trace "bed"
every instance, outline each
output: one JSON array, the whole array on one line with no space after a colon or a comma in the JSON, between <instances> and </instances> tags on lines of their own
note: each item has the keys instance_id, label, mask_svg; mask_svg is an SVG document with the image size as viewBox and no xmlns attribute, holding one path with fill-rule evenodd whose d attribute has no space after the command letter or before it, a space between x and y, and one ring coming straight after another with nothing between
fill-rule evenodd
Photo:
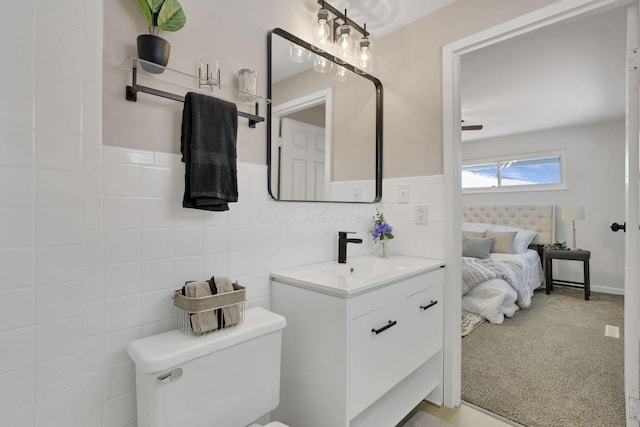
<instances>
[{"instance_id":1,"label":"bed","mask_svg":"<svg viewBox=\"0 0 640 427\"><path fill-rule=\"evenodd\" d=\"M555 207L551 205L483 205L479 206L463 206L462 309L479 314L493 324L502 324L505 317L511 317L518 309L527 309L530 305L534 290L544 282L540 257L542 245L555 242Z\"/></svg>"}]
</instances>

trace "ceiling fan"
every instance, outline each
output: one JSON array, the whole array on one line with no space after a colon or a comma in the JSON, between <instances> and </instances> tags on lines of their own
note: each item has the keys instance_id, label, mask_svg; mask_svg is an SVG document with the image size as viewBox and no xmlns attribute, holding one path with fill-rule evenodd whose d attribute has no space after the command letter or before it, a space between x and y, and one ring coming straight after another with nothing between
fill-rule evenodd
<instances>
[{"instance_id":1,"label":"ceiling fan","mask_svg":"<svg viewBox=\"0 0 640 427\"><path fill-rule=\"evenodd\" d=\"M462 131L475 130L481 130L483 129L483 125L462 125L461 128ZM464 120L462 120L462 123L464 123Z\"/></svg>"}]
</instances>

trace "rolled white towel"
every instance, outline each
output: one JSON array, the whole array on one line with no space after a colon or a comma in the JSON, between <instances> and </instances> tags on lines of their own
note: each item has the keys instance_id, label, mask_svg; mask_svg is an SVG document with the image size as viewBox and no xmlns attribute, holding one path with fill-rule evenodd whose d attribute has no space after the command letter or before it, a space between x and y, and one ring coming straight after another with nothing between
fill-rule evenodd
<instances>
[{"instance_id":1,"label":"rolled white towel","mask_svg":"<svg viewBox=\"0 0 640 427\"><path fill-rule=\"evenodd\" d=\"M241 319L240 312L238 305L237 304L226 307L223 308L224 322L224 326L231 326L240 323ZM214 279L218 294L223 293L230 292L234 291L233 283L229 277L223 277L225 276Z\"/></svg>"},{"instance_id":2,"label":"rolled white towel","mask_svg":"<svg viewBox=\"0 0 640 427\"><path fill-rule=\"evenodd\" d=\"M199 335L218 329L217 310L212 310L205 312L192 314L190 315L192 329L194 334ZM185 296L192 298L204 297L213 295L208 281L199 281L197 282L190 282L185 285Z\"/></svg>"}]
</instances>

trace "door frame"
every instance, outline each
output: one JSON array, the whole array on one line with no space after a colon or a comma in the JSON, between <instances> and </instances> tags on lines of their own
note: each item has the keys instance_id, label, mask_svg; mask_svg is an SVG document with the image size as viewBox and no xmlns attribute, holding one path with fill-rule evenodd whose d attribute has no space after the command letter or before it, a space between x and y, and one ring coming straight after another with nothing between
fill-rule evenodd
<instances>
[{"instance_id":1,"label":"door frame","mask_svg":"<svg viewBox=\"0 0 640 427\"><path fill-rule=\"evenodd\" d=\"M445 283L456 284L461 276L461 212L462 200L460 172L461 164L461 101L460 86L461 64L460 59L462 55L584 14L595 13L636 2L639 0L563 0L444 46L442 53L443 77L443 142L445 210L445 257L447 265L445 272ZM460 334L461 312L461 287L452 285L445 288L444 392L444 404L449 407L459 406L461 402L461 338ZM633 329L632 336L627 335L628 329L625 328L625 364L638 360L638 326L626 325ZM628 391L638 390L638 367L631 372L625 372L625 404L630 396L639 397ZM635 338L635 351L626 345L627 338L631 341ZM632 387L629 383L637 384Z\"/></svg>"},{"instance_id":2,"label":"door frame","mask_svg":"<svg viewBox=\"0 0 640 427\"><path fill-rule=\"evenodd\" d=\"M325 163L324 186L325 195L331 194L331 183L332 177L331 173L332 143L333 92L332 88L327 88L280 104L272 107L271 115L272 119L271 136L271 161L272 161L270 181L276 184L278 172L280 168L279 158L277 151L281 146L282 142L280 138L281 117L309 108L325 103ZM273 194L274 198L279 199L280 195ZM272 184L272 192L275 191ZM279 188L279 182L276 188Z\"/></svg>"}]
</instances>

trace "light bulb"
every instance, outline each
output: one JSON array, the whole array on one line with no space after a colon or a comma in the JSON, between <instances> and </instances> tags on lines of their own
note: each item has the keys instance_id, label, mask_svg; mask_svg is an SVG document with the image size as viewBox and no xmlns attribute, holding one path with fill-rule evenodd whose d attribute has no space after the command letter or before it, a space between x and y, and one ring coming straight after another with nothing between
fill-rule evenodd
<instances>
[{"instance_id":1,"label":"light bulb","mask_svg":"<svg viewBox=\"0 0 640 427\"><path fill-rule=\"evenodd\" d=\"M371 72L372 64L372 56L371 45L369 39L365 36L359 41L358 45L358 49L356 61L357 66L356 71L360 73Z\"/></svg>"},{"instance_id":2,"label":"light bulb","mask_svg":"<svg viewBox=\"0 0 640 427\"><path fill-rule=\"evenodd\" d=\"M328 11L322 7L316 14L316 22L314 26L314 40L318 46L324 48L329 44L329 40L331 35L331 31L330 27L328 23Z\"/></svg>"},{"instance_id":3,"label":"light bulb","mask_svg":"<svg viewBox=\"0 0 640 427\"><path fill-rule=\"evenodd\" d=\"M340 59L344 62L349 62L353 54L353 39L351 36L351 29L349 25L344 24L338 27L337 34L337 53Z\"/></svg>"}]
</instances>

